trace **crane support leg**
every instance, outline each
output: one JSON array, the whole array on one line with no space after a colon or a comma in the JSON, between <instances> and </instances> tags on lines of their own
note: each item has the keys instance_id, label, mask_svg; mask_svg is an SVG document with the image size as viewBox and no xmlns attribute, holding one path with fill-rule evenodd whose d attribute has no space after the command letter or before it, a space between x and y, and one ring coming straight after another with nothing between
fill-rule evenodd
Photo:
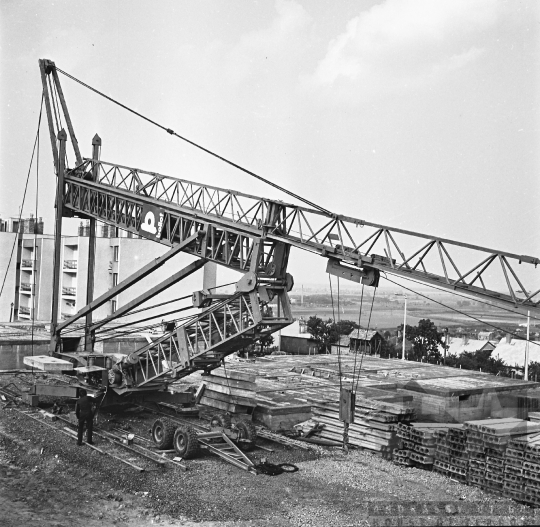
<instances>
[{"instance_id":1,"label":"crane support leg","mask_svg":"<svg viewBox=\"0 0 540 527\"><path fill-rule=\"evenodd\" d=\"M99 321L92 326L92 332L111 321L126 314L133 309L137 307L176 283L182 280L201 268L206 264L206 260L200 259L193 262L184 268L131 301L120 308L111 315Z\"/></svg>"},{"instance_id":2,"label":"crane support leg","mask_svg":"<svg viewBox=\"0 0 540 527\"><path fill-rule=\"evenodd\" d=\"M57 183L56 204L55 233L55 245L53 269L53 293L52 306L51 329L51 353L56 353L60 346L60 338L57 334L59 304L59 297L60 275L62 266L61 263L61 250L63 206L64 178L67 134L63 129L58 133L59 147L59 151L57 169L57 175L58 179Z\"/></svg>"},{"instance_id":3,"label":"crane support leg","mask_svg":"<svg viewBox=\"0 0 540 527\"><path fill-rule=\"evenodd\" d=\"M89 227L89 243L88 256L87 279L86 304L90 304L93 300L94 286L95 259L96 243L96 220L91 217ZM91 353L93 352L95 337L95 331L91 330L92 324L92 312L89 312L86 316L85 338L84 347L85 351ZM99 157L101 145L101 138L96 134L92 140L93 150L93 159L97 161ZM97 165L95 165L92 175L94 182L96 179Z\"/></svg>"},{"instance_id":4,"label":"crane support leg","mask_svg":"<svg viewBox=\"0 0 540 527\"><path fill-rule=\"evenodd\" d=\"M90 312L96 309L131 286L163 265L169 260L190 245L200 240L205 235L205 231L198 231L197 233L187 238L163 255L143 267L138 271L130 276L83 308L72 317L58 325L52 327L51 351L55 353L59 352L60 342L60 332L77 320L85 316ZM58 288L53 289L53 297L58 294ZM60 239L56 241L60 245Z\"/></svg>"}]
</instances>

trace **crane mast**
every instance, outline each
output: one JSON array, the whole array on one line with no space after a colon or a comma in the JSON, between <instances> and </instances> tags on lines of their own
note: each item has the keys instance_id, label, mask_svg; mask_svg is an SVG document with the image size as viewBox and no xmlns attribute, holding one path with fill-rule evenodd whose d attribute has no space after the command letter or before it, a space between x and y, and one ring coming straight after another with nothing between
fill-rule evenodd
<instances>
[{"instance_id":1,"label":"crane mast","mask_svg":"<svg viewBox=\"0 0 540 527\"><path fill-rule=\"evenodd\" d=\"M56 244L60 243L62 217L75 217L98 221L141 236L168 247L168 252L96 299L89 296L87 305L71 318L59 323L54 312L51 333L51 354L62 355L62 331L81 318L86 318L86 355L80 353L76 359L86 365L96 330L186 277L209 261L242 273L232 295L213 295L206 291L194 292L194 307L202 308L200 313L187 323L177 326L157 340L123 358L107 368L107 382L117 393L153 389L198 370L211 371L228 355L244 347L264 335L278 330L293 322L288 292L293 288L293 280L286 270L292 246L327 258L327 273L377 288L382 273L387 273L524 311L540 311L539 290L529 286L531 272L540 262L538 258L510 253L369 222L355 218L190 181L101 160L95 143L92 158L82 158L53 61L39 60L58 186ZM91 312L161 266L178 252L188 253L199 259L101 321L92 321ZM76 160L75 167L69 168L64 165L67 133L56 129L53 114L62 108ZM490 285L496 267L501 276L503 287ZM50 93L54 90L61 102L56 110ZM61 266L56 260L56 281Z\"/></svg>"}]
</instances>

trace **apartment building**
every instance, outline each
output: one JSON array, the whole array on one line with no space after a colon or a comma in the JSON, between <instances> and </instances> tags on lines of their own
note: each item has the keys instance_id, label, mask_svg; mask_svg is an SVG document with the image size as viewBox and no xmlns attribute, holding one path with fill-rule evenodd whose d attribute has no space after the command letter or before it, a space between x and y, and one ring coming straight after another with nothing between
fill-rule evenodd
<instances>
[{"instance_id":1,"label":"apartment building","mask_svg":"<svg viewBox=\"0 0 540 527\"><path fill-rule=\"evenodd\" d=\"M25 232L23 226L12 222L7 226L16 232L0 231L0 279L6 278L0 304L0 321L33 320L47 322L51 320L52 293L54 262L54 237L40 233ZM153 241L98 224L96 240L94 279L94 298L98 297L151 261L165 253L168 248ZM67 319L86 305L89 241L87 225L80 224L77 236L66 236L62 238L59 319ZM126 291L99 307L93 314L94 321L104 318L192 261L194 257L187 255L178 255L154 273L143 279ZM150 301L151 304L171 300L188 295L193 291L203 287L203 274L201 270L178 285L173 286ZM12 261L8 266L10 253L15 237L17 241ZM145 316L160 315L159 308L145 312ZM122 321L129 322L142 315L125 316ZM180 307L180 302L168 308ZM33 229L37 231L38 221Z\"/></svg>"}]
</instances>

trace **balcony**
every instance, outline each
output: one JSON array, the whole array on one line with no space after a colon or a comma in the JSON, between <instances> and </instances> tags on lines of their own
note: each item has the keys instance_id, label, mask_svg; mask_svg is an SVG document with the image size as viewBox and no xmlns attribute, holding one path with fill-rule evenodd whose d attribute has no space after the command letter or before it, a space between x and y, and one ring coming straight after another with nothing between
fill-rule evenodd
<instances>
[{"instance_id":1,"label":"balcony","mask_svg":"<svg viewBox=\"0 0 540 527\"><path fill-rule=\"evenodd\" d=\"M32 268L33 266L33 260L29 259L22 259L21 262L21 267L24 268Z\"/></svg>"},{"instance_id":2,"label":"balcony","mask_svg":"<svg viewBox=\"0 0 540 527\"><path fill-rule=\"evenodd\" d=\"M76 270L77 268L77 260L64 260L63 265L63 269L72 270Z\"/></svg>"},{"instance_id":3,"label":"balcony","mask_svg":"<svg viewBox=\"0 0 540 527\"><path fill-rule=\"evenodd\" d=\"M69 296L76 296L76 287L67 287L63 286L62 289L62 295Z\"/></svg>"},{"instance_id":4,"label":"balcony","mask_svg":"<svg viewBox=\"0 0 540 527\"><path fill-rule=\"evenodd\" d=\"M20 285L20 291L25 292L31 293L32 291L32 284L28 283L21 282Z\"/></svg>"},{"instance_id":5,"label":"balcony","mask_svg":"<svg viewBox=\"0 0 540 527\"><path fill-rule=\"evenodd\" d=\"M19 315L25 315L30 316L31 309L29 307L19 306Z\"/></svg>"}]
</instances>

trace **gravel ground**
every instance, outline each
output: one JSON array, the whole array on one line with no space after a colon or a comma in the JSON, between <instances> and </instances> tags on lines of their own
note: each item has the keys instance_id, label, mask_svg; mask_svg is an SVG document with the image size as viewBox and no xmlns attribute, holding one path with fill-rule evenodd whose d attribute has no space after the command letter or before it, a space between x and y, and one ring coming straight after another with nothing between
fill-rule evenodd
<instances>
[{"instance_id":1,"label":"gravel ground","mask_svg":"<svg viewBox=\"0 0 540 527\"><path fill-rule=\"evenodd\" d=\"M336 449L307 452L264 441L260 444L275 449L274 454L257 449L252 456L255 461L263 456L273 463L295 463L299 468L298 472L271 477L244 472L209 454L186 462L189 468L187 472L172 468L157 468L141 473L85 447L76 447L75 441L8 408L0 411L0 510L8 510L0 518L0 526L45 525L66 526L123 525L131 527L156 524L167 525L232 527L259 526L328 526L399 525L431 525L438 521L443 525L457 525L490 517L491 525L540 525L540 511L486 493L475 487L468 487L435 473L412 468L401 468L368 452L352 451L347 456ZM99 427L129 426L133 431L146 436L155 417L148 413L131 412L123 416L101 414ZM438 502L442 507L436 516L428 507ZM404 506L397 513L396 504ZM486 508L479 512L479 504Z\"/></svg>"}]
</instances>

